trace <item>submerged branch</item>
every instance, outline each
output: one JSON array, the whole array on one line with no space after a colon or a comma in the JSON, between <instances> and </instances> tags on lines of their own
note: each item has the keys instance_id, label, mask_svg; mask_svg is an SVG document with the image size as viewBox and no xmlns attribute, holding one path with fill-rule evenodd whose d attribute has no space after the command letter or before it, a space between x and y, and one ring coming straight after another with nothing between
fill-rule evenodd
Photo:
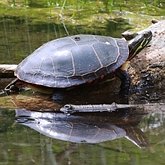
<instances>
[{"instance_id":1,"label":"submerged branch","mask_svg":"<svg viewBox=\"0 0 165 165\"><path fill-rule=\"evenodd\" d=\"M78 105L68 104L61 108L60 111L64 112L65 113L70 113L68 114L83 112L111 112L116 111L122 109L128 109L133 108L144 109L148 111L153 111L151 110L156 109L162 111L162 112L165 111L165 104L163 103L140 104L131 105L127 104L123 104L111 103L113 104L108 104L92 105Z\"/></svg>"}]
</instances>

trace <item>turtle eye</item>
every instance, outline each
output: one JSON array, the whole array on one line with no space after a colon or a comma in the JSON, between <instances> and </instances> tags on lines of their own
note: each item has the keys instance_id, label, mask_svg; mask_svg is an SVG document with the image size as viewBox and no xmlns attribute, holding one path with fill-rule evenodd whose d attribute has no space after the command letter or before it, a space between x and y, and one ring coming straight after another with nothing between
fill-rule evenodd
<instances>
[{"instance_id":1,"label":"turtle eye","mask_svg":"<svg viewBox=\"0 0 165 165\"><path fill-rule=\"evenodd\" d=\"M144 37L146 38L150 38L152 36L152 32L151 31L147 31L149 32L144 33Z\"/></svg>"},{"instance_id":2,"label":"turtle eye","mask_svg":"<svg viewBox=\"0 0 165 165\"><path fill-rule=\"evenodd\" d=\"M74 37L75 41L80 41L80 37L75 37L75 39Z\"/></svg>"},{"instance_id":3,"label":"turtle eye","mask_svg":"<svg viewBox=\"0 0 165 165\"><path fill-rule=\"evenodd\" d=\"M146 38L148 38L148 33L145 33L144 36Z\"/></svg>"}]
</instances>

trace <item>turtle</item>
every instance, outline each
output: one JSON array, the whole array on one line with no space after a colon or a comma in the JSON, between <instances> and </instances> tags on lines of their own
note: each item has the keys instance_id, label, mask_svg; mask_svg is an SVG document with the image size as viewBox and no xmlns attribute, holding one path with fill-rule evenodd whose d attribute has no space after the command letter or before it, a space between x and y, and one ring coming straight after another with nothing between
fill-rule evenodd
<instances>
[{"instance_id":1,"label":"turtle","mask_svg":"<svg viewBox=\"0 0 165 165\"><path fill-rule=\"evenodd\" d=\"M152 31L145 31L142 33L136 35L132 40L128 41L124 38L114 38L109 36L105 36L88 34L81 34L59 38L48 42L43 45L37 49L31 54L22 61L17 67L15 71L15 75L17 78L6 87L4 91L17 91L20 87L20 82L24 82L34 87L44 87L56 89L66 89L86 84L90 84L107 78L111 75L115 75L121 79L120 93L127 95L129 94L130 82L131 82L129 74L127 72L128 65L130 61L139 52L151 41L152 37Z\"/></svg>"}]
</instances>

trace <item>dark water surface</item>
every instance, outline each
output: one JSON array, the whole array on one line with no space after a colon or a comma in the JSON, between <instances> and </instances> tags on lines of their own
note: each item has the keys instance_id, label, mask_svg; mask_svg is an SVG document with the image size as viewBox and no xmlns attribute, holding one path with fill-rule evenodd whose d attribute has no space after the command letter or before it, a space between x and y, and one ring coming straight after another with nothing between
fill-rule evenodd
<instances>
[{"instance_id":1,"label":"dark water surface","mask_svg":"<svg viewBox=\"0 0 165 165\"><path fill-rule=\"evenodd\" d=\"M142 111L137 109L105 114L68 115L60 113L44 113L25 110L34 110L44 108L45 104L52 108L52 103L39 99L30 106L29 99L22 97L20 103L16 102L11 108L0 108L0 164L5 165L12 165L16 164L21 165L57 165L55 164L68 165L86 164L93 165L152 165L163 165L165 161L165 113L164 106L158 103L165 103L165 92L154 89L147 89L131 95L130 102L138 104L145 103L157 103L158 105L147 111ZM7 5L2 1L0 1L0 63L18 63L42 44L50 40L64 36L81 33L89 34L110 35L116 37L121 37L121 33L129 29L139 30L147 27L150 23L151 19L163 19L165 14L164 11L165 3L162 1L141 1L134 3L134 1L100 1L77 1L75 2L71 0L67 3L60 1L42 1L18 1L12 1ZM67 103L78 104L104 104L111 103L118 100L116 95L112 93L113 84L111 87L105 86L101 89L96 87L88 94L81 95L77 92L73 93L70 97L66 98L63 104ZM6 103L11 99L5 99ZM18 110L14 107L22 107ZM115 89L114 93L119 92Z\"/></svg>"}]
</instances>

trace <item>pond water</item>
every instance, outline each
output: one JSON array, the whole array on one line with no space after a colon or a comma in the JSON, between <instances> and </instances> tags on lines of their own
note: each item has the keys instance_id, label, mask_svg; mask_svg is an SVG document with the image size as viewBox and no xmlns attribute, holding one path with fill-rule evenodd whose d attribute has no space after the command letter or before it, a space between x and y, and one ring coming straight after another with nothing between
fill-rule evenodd
<instances>
[{"instance_id":1,"label":"pond water","mask_svg":"<svg viewBox=\"0 0 165 165\"><path fill-rule=\"evenodd\" d=\"M69 164L67 165L87 164L92 165L123 164L139 165L143 164L148 165L160 165L165 163L165 155L165 117L164 104L158 104L165 102L165 91L160 91L148 88L143 91L140 91L138 95L131 95L131 102L137 104L146 103L154 103L153 107L148 110L134 109L115 112L108 114L88 114L68 115L61 113L47 113L33 111L43 109L49 110L54 106L59 108L59 105L38 97L34 99L30 92L29 96L20 95L18 99L12 106L8 104L9 100L13 103L13 98L7 96L4 100L0 96L0 101L7 105L0 108L0 144L1 148L0 159L0 164L6 164L11 165L15 164L26 165L31 164L44 165ZM0 63L18 63L42 44L50 40L64 36L81 33L89 34L110 35L114 37L121 37L121 33L130 29L134 31L147 27L150 23L152 19L165 19L165 13L164 9L165 5L163 1L142 1L137 2L131 1L99 1L81 0L76 2L72 0L66 1L41 0L31 1L0 1ZM69 104L106 104L118 101L117 95L114 96L110 91L114 86L102 86L91 88L87 91L81 88L79 92L76 91L64 99L62 105ZM0 89L4 88L3 84Z\"/></svg>"},{"instance_id":2,"label":"pond water","mask_svg":"<svg viewBox=\"0 0 165 165\"><path fill-rule=\"evenodd\" d=\"M123 113L99 115L87 114L89 115L76 115L66 116L66 114L56 113L46 113L30 111L23 109L18 109L15 111L11 110L1 109L0 114L1 123L0 132L0 144L1 148L0 159L0 164L22 164L26 165L31 164L41 164L45 165L64 164L92 164L96 165L105 164L130 164L136 165L145 164L147 165L164 164L165 144L164 138L165 134L165 113L161 112L151 113L145 115L141 113L136 114L136 110L127 114Z\"/></svg>"}]
</instances>

